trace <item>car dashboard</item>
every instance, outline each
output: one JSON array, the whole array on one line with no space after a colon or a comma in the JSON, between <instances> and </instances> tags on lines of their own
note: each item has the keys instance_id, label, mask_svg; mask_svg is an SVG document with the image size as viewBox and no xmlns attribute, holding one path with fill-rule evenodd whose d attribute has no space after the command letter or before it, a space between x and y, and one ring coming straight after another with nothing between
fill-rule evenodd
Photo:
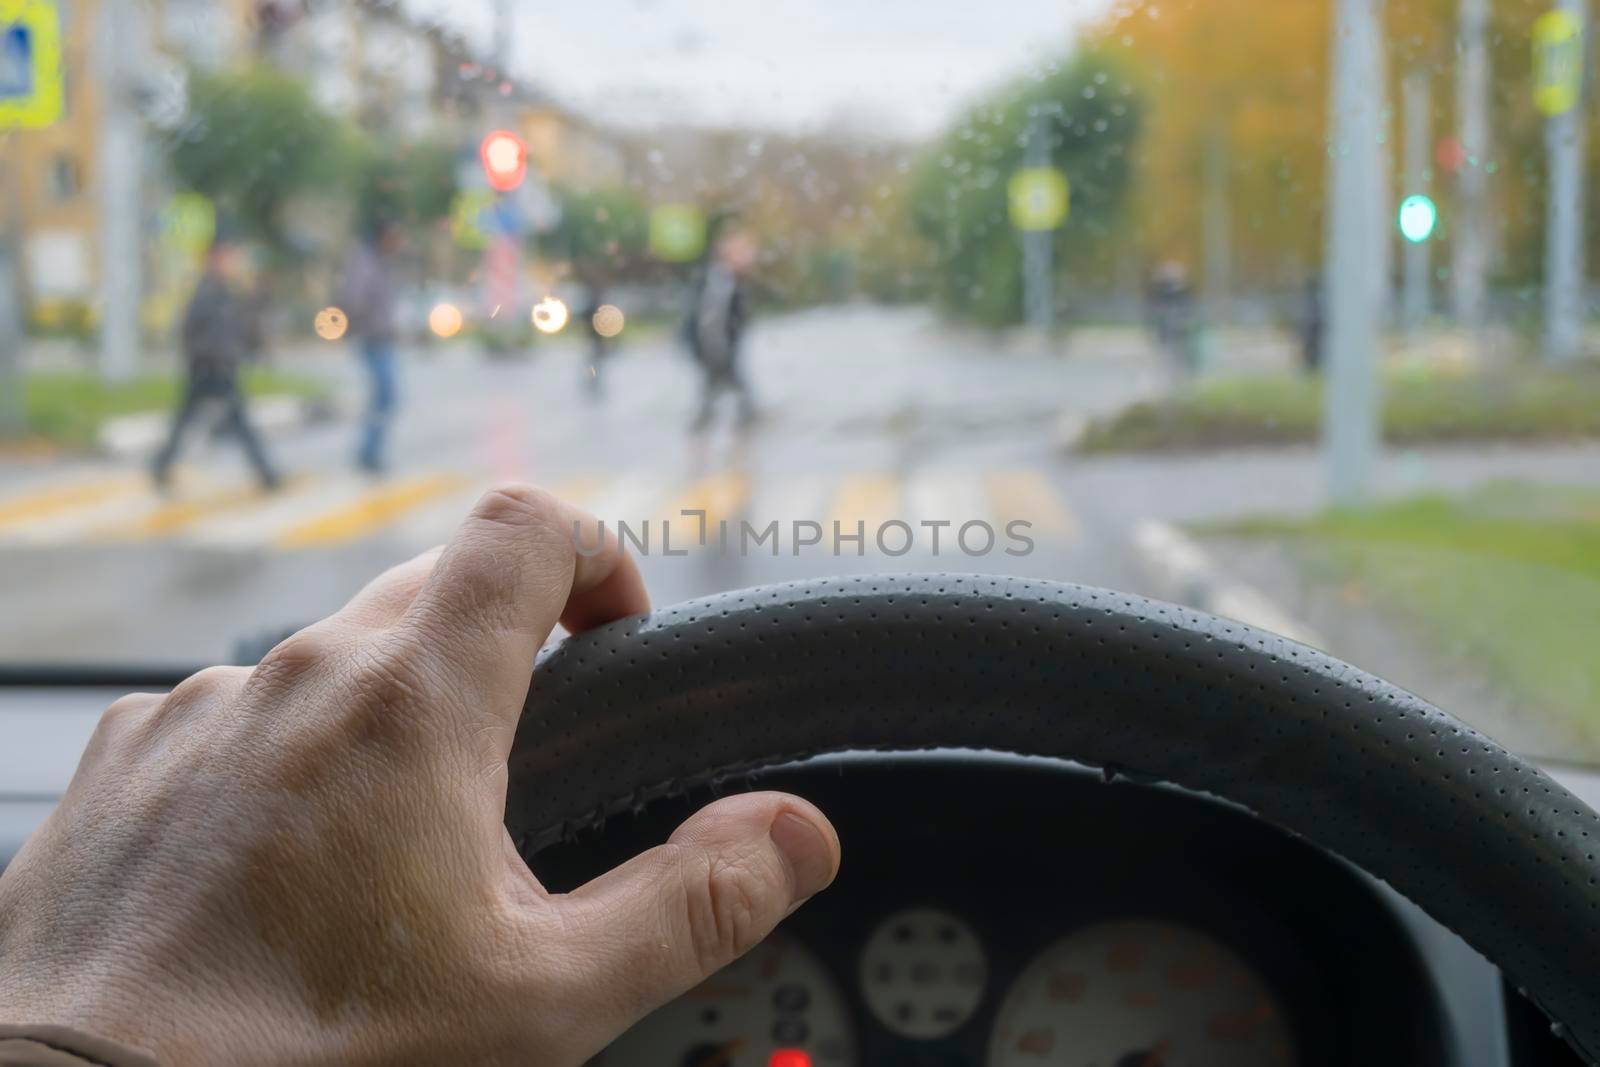
<instances>
[{"instance_id":1,"label":"car dashboard","mask_svg":"<svg viewBox=\"0 0 1600 1067\"><path fill-rule=\"evenodd\" d=\"M839 877L748 956L647 1018L593 1061L594 1067L1202 1067L1576 1063L1483 958L1387 889L1344 863L1230 805L1170 787L1148 785L1054 761L972 753L831 756L722 783L720 792L748 786L789 790L811 799L833 818L846 849ZM537 856L534 869L553 891L569 889L669 835L675 825L718 791L709 789L650 806Z\"/></svg>"},{"instance_id":2,"label":"car dashboard","mask_svg":"<svg viewBox=\"0 0 1600 1067\"><path fill-rule=\"evenodd\" d=\"M552 891L568 890L666 838L681 820L717 795L746 788L783 789L811 798L834 820L845 850L838 881L791 916L766 944L638 1025L595 1060L596 1067L957 1067L1167 1067L1382 1064L1512 1067L1580 1062L1490 962L1407 900L1338 859L1216 798L1057 761L994 753L938 751L829 755L723 780L649 805L538 854L532 866ZM168 688L170 680L118 678L113 686L50 676L0 688L0 863L6 863L59 797L104 706L129 688ZM1546 768L1592 803L1600 802L1600 777L1576 767Z\"/></svg>"}]
</instances>

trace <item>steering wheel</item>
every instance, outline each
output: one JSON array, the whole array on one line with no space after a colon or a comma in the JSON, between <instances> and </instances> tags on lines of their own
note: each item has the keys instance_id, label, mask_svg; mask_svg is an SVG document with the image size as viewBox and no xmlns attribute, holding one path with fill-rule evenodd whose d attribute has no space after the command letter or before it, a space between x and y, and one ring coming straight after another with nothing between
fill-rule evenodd
<instances>
[{"instance_id":1,"label":"steering wheel","mask_svg":"<svg viewBox=\"0 0 1600 1067\"><path fill-rule=\"evenodd\" d=\"M920 575L808 581L726 593L605 626L547 650L536 669L510 760L506 823L525 858L616 813L757 767L835 750L965 747L1055 757L1175 784L1232 801L1389 883L1491 960L1553 1020L1552 1027L1592 1064L1600 1050L1600 816L1540 770L1412 694L1300 644L1244 625L1158 601L1077 585L988 576Z\"/></svg>"}]
</instances>

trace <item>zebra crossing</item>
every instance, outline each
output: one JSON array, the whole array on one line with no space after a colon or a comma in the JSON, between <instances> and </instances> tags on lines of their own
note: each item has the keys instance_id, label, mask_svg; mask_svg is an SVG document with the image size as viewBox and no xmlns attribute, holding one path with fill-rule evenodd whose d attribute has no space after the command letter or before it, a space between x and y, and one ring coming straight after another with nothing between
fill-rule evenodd
<instances>
[{"instance_id":1,"label":"zebra crossing","mask_svg":"<svg viewBox=\"0 0 1600 1067\"><path fill-rule=\"evenodd\" d=\"M37 483L0 487L0 550L7 546L60 547L95 545L180 544L219 550L302 552L378 540L423 547L446 539L491 479L457 471L418 471L376 482L350 474L302 474L269 495L249 484L194 470L180 470L169 493L159 495L137 473L84 470ZM1027 521L1033 537L1066 542L1078 537L1079 526L1066 498L1046 471L1034 468L990 469L928 467L902 471L852 470L787 474L733 469L689 474L631 471L546 480L544 485L610 523L698 522L682 514L704 512L707 525L741 519L756 526L805 520L829 530L837 520L846 531L862 524L869 533L887 522L985 522L999 530L1015 520Z\"/></svg>"}]
</instances>

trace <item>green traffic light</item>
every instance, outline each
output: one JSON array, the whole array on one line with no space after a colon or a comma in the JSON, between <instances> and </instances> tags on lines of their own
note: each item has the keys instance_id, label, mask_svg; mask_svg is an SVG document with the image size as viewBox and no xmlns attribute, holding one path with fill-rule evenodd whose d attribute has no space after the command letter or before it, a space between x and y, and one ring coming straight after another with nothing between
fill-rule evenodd
<instances>
[{"instance_id":1,"label":"green traffic light","mask_svg":"<svg viewBox=\"0 0 1600 1067\"><path fill-rule=\"evenodd\" d=\"M1420 243L1427 240L1434 231L1438 217L1438 210L1432 199L1425 195L1418 194L1406 197L1399 207L1398 222L1402 237L1413 243Z\"/></svg>"}]
</instances>

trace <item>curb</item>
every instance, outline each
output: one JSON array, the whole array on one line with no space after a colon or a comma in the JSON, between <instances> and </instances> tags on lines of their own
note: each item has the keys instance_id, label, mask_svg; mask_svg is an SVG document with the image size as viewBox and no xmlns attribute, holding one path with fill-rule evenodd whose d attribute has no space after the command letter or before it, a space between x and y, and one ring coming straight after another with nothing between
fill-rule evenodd
<instances>
[{"instance_id":1,"label":"curb","mask_svg":"<svg viewBox=\"0 0 1600 1067\"><path fill-rule=\"evenodd\" d=\"M161 446L166 437L172 414L164 410L115 417L105 421L97 434L96 445L101 454L114 458L126 458L148 456ZM284 394L261 396L249 402L250 417L258 431L269 432L292 429L330 420L335 415L335 406L327 400L316 400Z\"/></svg>"},{"instance_id":2,"label":"curb","mask_svg":"<svg viewBox=\"0 0 1600 1067\"><path fill-rule=\"evenodd\" d=\"M1186 605L1262 629L1315 648L1326 649L1325 639L1313 629L1289 614L1253 586L1227 578L1208 553L1189 537L1167 523L1147 519L1134 527L1131 540L1136 556L1164 596Z\"/></svg>"}]
</instances>

